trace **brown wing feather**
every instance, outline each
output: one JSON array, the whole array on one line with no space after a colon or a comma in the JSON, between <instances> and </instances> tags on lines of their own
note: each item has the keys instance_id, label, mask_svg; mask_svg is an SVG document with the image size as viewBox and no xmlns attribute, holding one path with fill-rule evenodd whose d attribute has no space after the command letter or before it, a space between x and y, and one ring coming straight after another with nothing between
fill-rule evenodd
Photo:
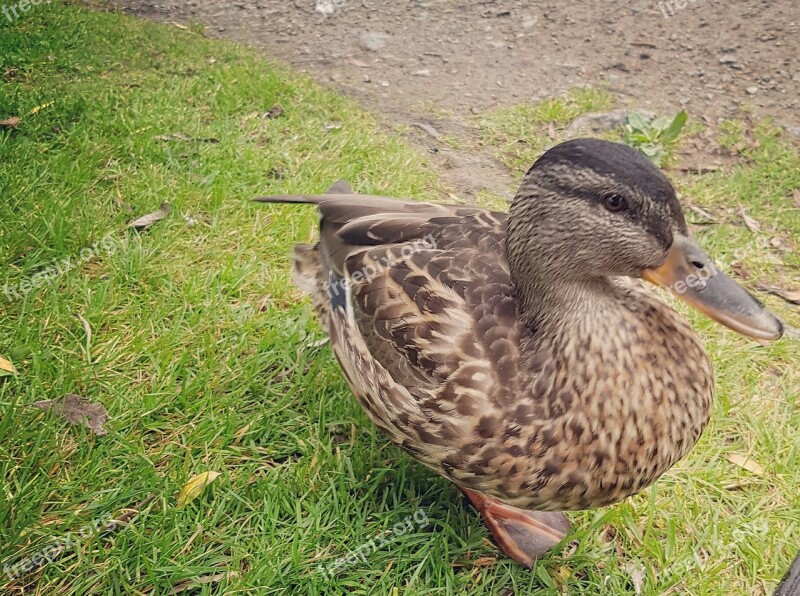
<instances>
[{"instance_id":1,"label":"brown wing feather","mask_svg":"<svg viewBox=\"0 0 800 596\"><path fill-rule=\"evenodd\" d=\"M474 474L462 459L470 456L476 430L490 437L502 422L499 410L519 391L512 369L519 357L520 327L517 321L513 291L504 254L506 213L492 213L477 209L416 203L376 197L328 195L304 197L317 205L321 213L320 242L311 252L306 250L301 255L316 258L314 302L351 388L373 422L422 462L467 486ZM331 297L331 284L342 284Z\"/></svg>"},{"instance_id":2,"label":"brown wing feather","mask_svg":"<svg viewBox=\"0 0 800 596\"><path fill-rule=\"evenodd\" d=\"M485 414L487 422L482 430L489 436L501 422L497 406L509 403L519 390L512 370L518 359L521 328L517 321L515 299L503 251L504 214L477 213L450 217L425 230L431 230L426 244L411 242L355 249L345 263L346 274L351 281L350 315L332 319L334 332L350 329L343 341L360 346L400 389L389 391L364 378L356 394L375 422L419 460L467 485L472 474L457 463L468 453L467 437L474 437L474 423ZM360 374L351 363L340 357L343 368L351 367L350 376ZM391 399L402 391L406 401Z\"/></svg>"}]
</instances>

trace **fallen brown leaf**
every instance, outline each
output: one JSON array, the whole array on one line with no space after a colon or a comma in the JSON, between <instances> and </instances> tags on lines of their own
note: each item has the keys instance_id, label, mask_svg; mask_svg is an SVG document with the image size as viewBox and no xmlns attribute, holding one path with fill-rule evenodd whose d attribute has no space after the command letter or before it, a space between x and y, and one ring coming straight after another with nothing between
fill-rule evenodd
<instances>
[{"instance_id":1,"label":"fallen brown leaf","mask_svg":"<svg viewBox=\"0 0 800 596\"><path fill-rule=\"evenodd\" d=\"M756 232L760 232L761 226L759 222L747 214L747 213L744 207L740 207L740 213L746 226L752 231Z\"/></svg>"},{"instance_id":2,"label":"fallen brown leaf","mask_svg":"<svg viewBox=\"0 0 800 596\"><path fill-rule=\"evenodd\" d=\"M101 404L95 403L85 397L75 394L68 394L55 400L44 400L35 402L32 406L47 411L51 411L74 425L82 425L98 436L106 435L107 431L102 427L108 419L107 411Z\"/></svg>"},{"instance_id":3,"label":"fallen brown leaf","mask_svg":"<svg viewBox=\"0 0 800 596\"><path fill-rule=\"evenodd\" d=\"M774 290L773 293L786 301L796 305L800 305L800 291L780 290Z\"/></svg>"},{"instance_id":4,"label":"fallen brown leaf","mask_svg":"<svg viewBox=\"0 0 800 596\"><path fill-rule=\"evenodd\" d=\"M492 556L483 556L478 558L473 561L473 565L476 567L490 567L494 566L497 562L497 558Z\"/></svg>"},{"instance_id":5,"label":"fallen brown leaf","mask_svg":"<svg viewBox=\"0 0 800 596\"><path fill-rule=\"evenodd\" d=\"M729 462L750 472L761 477L763 475L764 471L761 465L741 454L735 453L726 453L726 458Z\"/></svg>"},{"instance_id":6,"label":"fallen brown leaf","mask_svg":"<svg viewBox=\"0 0 800 596\"><path fill-rule=\"evenodd\" d=\"M703 225L714 224L718 223L718 221L713 214L695 205L689 205L689 209L694 212L701 216L705 221L699 222L692 222L696 225Z\"/></svg>"},{"instance_id":7,"label":"fallen brown leaf","mask_svg":"<svg viewBox=\"0 0 800 596\"><path fill-rule=\"evenodd\" d=\"M793 203L795 207L800 208L800 189L795 189L793 192Z\"/></svg>"},{"instance_id":8,"label":"fallen brown leaf","mask_svg":"<svg viewBox=\"0 0 800 596\"><path fill-rule=\"evenodd\" d=\"M136 229L140 231L146 229L166 217L171 209L169 203L164 202L159 210L140 217L129 223L128 226Z\"/></svg>"},{"instance_id":9,"label":"fallen brown leaf","mask_svg":"<svg viewBox=\"0 0 800 596\"><path fill-rule=\"evenodd\" d=\"M800 291L781 288L776 286L761 284L757 286L758 290L777 296L790 303L796 305L800 305Z\"/></svg>"},{"instance_id":10,"label":"fallen brown leaf","mask_svg":"<svg viewBox=\"0 0 800 596\"><path fill-rule=\"evenodd\" d=\"M0 356L0 378L13 375L17 372L13 364L8 360Z\"/></svg>"},{"instance_id":11,"label":"fallen brown leaf","mask_svg":"<svg viewBox=\"0 0 800 596\"><path fill-rule=\"evenodd\" d=\"M731 269L741 278L747 280L751 278L752 274L748 268L744 264L740 262L736 262L732 264Z\"/></svg>"},{"instance_id":12,"label":"fallen brown leaf","mask_svg":"<svg viewBox=\"0 0 800 596\"><path fill-rule=\"evenodd\" d=\"M617 531L615 527L611 525L606 525L600 533L597 539L601 542L613 542L617 535Z\"/></svg>"},{"instance_id":13,"label":"fallen brown leaf","mask_svg":"<svg viewBox=\"0 0 800 596\"><path fill-rule=\"evenodd\" d=\"M21 118L17 117L12 117L4 120L0 120L0 127L16 128L21 121Z\"/></svg>"}]
</instances>

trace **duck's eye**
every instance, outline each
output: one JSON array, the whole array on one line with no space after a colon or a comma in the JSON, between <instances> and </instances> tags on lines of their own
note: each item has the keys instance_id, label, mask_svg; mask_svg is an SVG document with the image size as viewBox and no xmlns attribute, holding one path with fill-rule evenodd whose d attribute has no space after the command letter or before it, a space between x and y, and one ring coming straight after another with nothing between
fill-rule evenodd
<instances>
[{"instance_id":1,"label":"duck's eye","mask_svg":"<svg viewBox=\"0 0 800 596\"><path fill-rule=\"evenodd\" d=\"M617 194L609 194L604 196L603 201L604 207L608 210L612 212L618 212L627 209L628 205L624 197Z\"/></svg>"}]
</instances>

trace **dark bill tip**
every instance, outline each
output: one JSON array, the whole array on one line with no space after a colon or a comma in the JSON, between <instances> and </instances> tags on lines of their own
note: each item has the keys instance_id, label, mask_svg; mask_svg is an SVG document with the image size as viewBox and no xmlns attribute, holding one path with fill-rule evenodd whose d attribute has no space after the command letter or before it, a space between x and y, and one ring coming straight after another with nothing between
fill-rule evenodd
<instances>
[{"instance_id":1,"label":"dark bill tip","mask_svg":"<svg viewBox=\"0 0 800 596\"><path fill-rule=\"evenodd\" d=\"M668 290L714 320L744 335L761 340L778 340L783 334L784 328L782 322L757 299L741 286L718 270L711 259L693 239L685 236L676 236L670 249L666 260L661 266L643 271L643 278Z\"/></svg>"}]
</instances>

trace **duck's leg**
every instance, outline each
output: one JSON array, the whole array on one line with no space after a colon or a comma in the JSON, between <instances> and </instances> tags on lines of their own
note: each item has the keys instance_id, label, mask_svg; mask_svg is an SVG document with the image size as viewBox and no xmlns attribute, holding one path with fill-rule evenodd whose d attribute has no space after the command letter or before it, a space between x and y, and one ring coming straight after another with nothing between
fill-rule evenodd
<instances>
[{"instance_id":1,"label":"duck's leg","mask_svg":"<svg viewBox=\"0 0 800 596\"><path fill-rule=\"evenodd\" d=\"M563 512L545 512L524 510L507 505L496 499L472 490L460 488L480 513L486 526L497 544L506 555L528 568L532 567L534 560L542 556L565 537L570 528L570 524Z\"/></svg>"}]
</instances>

